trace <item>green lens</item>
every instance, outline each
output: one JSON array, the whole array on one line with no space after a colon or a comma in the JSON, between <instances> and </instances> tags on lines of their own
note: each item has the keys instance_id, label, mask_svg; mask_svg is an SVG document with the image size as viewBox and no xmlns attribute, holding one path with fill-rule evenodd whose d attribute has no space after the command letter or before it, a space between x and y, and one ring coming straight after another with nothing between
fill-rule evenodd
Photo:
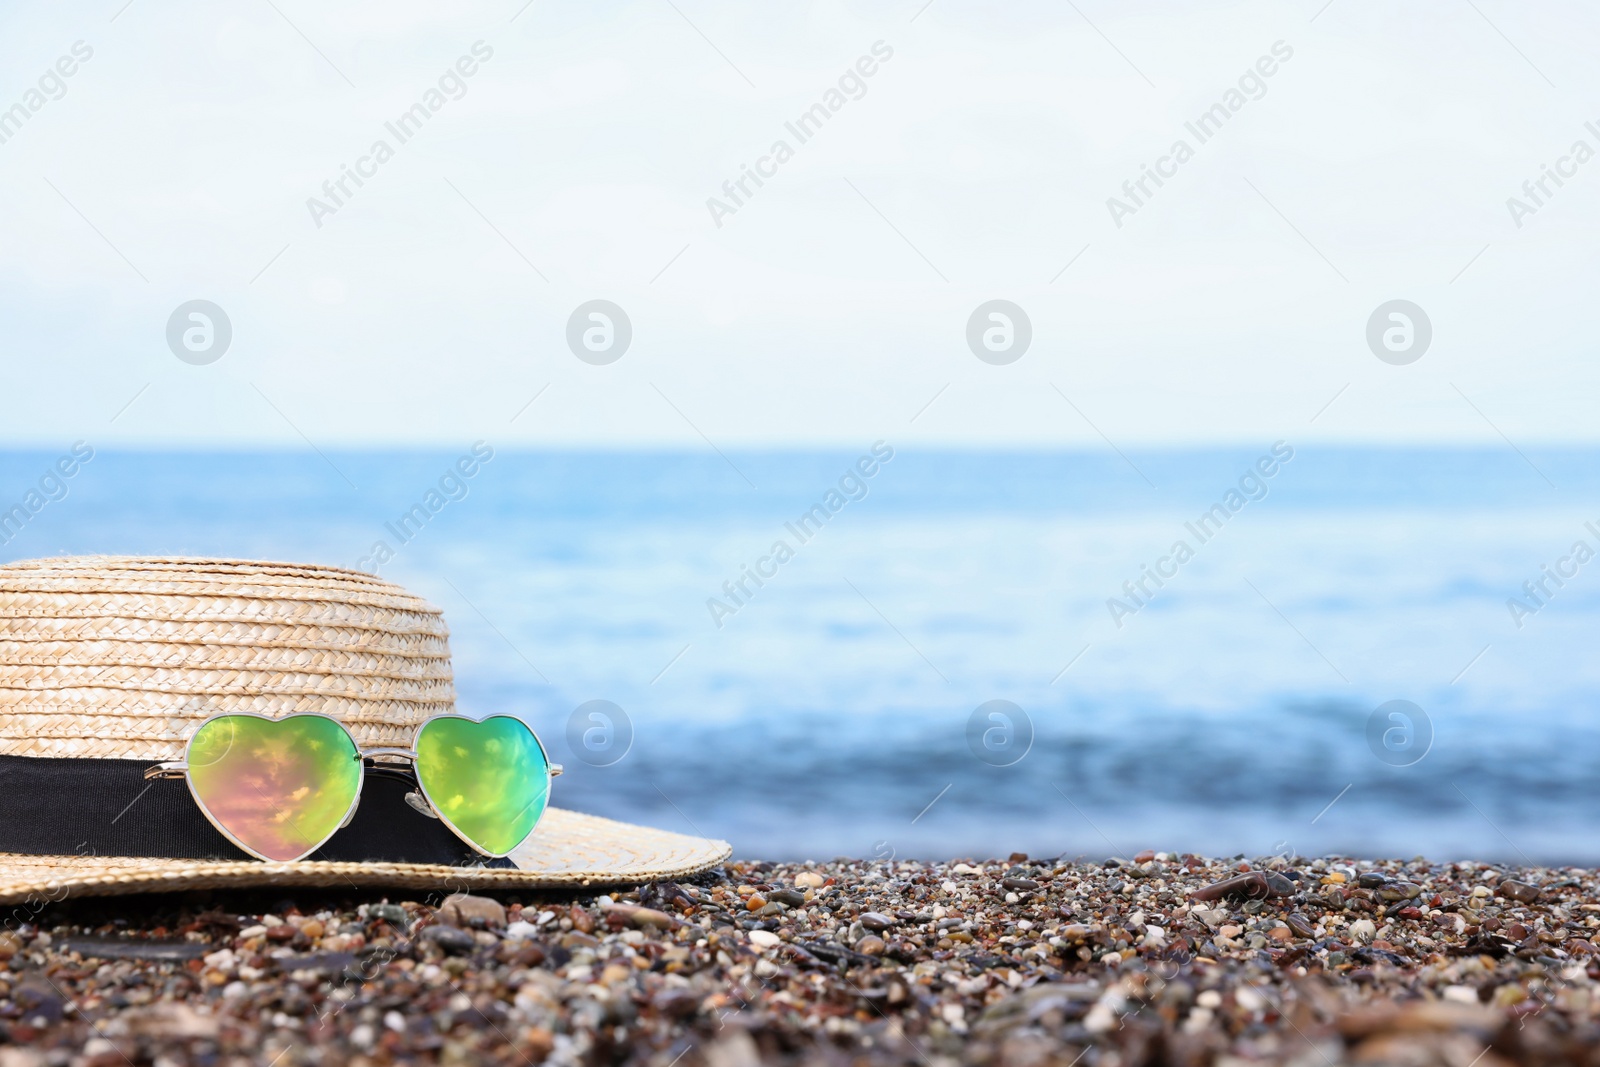
<instances>
[{"instance_id":1,"label":"green lens","mask_svg":"<svg viewBox=\"0 0 1600 1067\"><path fill-rule=\"evenodd\" d=\"M238 846L264 860L285 861L300 859L314 851L336 832L355 804L361 785L362 768L353 739L340 723L320 715L302 714L274 720L248 715L223 715L205 722L196 732L187 747L188 779L192 792L204 811Z\"/></svg>"},{"instance_id":2,"label":"green lens","mask_svg":"<svg viewBox=\"0 0 1600 1067\"><path fill-rule=\"evenodd\" d=\"M488 855L505 856L531 832L547 805L550 781L546 756L530 728L518 718L497 715L480 722L450 715L428 721L419 732L415 746L417 777L434 809L459 835Z\"/></svg>"}]
</instances>

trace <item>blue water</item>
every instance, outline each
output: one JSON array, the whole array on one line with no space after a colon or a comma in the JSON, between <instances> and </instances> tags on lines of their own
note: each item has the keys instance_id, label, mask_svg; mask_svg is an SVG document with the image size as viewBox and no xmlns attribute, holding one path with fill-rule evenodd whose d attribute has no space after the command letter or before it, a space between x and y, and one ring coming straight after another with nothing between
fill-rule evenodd
<instances>
[{"instance_id":1,"label":"blue water","mask_svg":"<svg viewBox=\"0 0 1600 1067\"><path fill-rule=\"evenodd\" d=\"M557 804L731 840L741 854L779 857L1112 854L1150 847L1258 855L1280 850L1600 862L1599 561L1588 563L1516 624L1505 602L1582 540L1599 549L1600 451L1359 450L1300 446L1206 542L1186 528L1273 447L1142 453L955 453L896 448L806 542L786 527L824 497L872 446L819 452L517 453L503 450L426 501L471 443L403 453L96 453L3 548L3 560L64 553L219 554L373 567L445 608L463 711L524 713L569 772L557 784ZM64 451L0 453L0 510L20 501ZM1122 591L1183 538L1194 554L1140 607ZM1431 728L1383 719L1393 748L1369 744L1367 723L1377 706L1399 698L1420 707ZM428 517L401 539L389 525L419 503ZM723 591L766 556L764 585ZM614 703L613 723L573 713L592 700ZM973 715L996 699L1018 707L1006 720ZM781 538L794 554L779 565L769 557ZM1108 597L1133 610L1113 622Z\"/></svg>"}]
</instances>

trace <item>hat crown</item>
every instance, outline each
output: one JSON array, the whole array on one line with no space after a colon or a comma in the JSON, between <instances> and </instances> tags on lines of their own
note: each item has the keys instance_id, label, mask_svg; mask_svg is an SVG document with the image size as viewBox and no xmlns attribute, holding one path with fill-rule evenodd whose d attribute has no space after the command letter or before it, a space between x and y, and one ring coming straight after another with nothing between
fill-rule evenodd
<instances>
[{"instance_id":1,"label":"hat crown","mask_svg":"<svg viewBox=\"0 0 1600 1067\"><path fill-rule=\"evenodd\" d=\"M175 760L198 722L222 712L250 712L276 717L299 712L324 713L344 723L361 746L405 745L425 718L455 711L447 628L439 609L395 584L363 572L317 565L223 559L96 556L21 561L0 566L0 755Z\"/></svg>"}]
</instances>

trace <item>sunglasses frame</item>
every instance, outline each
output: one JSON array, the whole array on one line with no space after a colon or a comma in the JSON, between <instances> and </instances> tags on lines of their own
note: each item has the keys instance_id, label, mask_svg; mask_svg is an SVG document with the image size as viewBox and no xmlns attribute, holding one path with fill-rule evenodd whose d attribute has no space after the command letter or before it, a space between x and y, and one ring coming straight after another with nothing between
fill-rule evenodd
<instances>
[{"instance_id":1,"label":"sunglasses frame","mask_svg":"<svg viewBox=\"0 0 1600 1067\"><path fill-rule=\"evenodd\" d=\"M480 855L501 859L517 847L502 853L489 852L470 839L439 811L416 769L416 742L424 728L435 720L455 719L478 723L497 718L513 719L525 727L533 738L546 767L547 779L562 776L563 765L550 761L547 749L532 726L516 716L500 713L477 719L457 713L443 713L430 716L414 728L411 747L385 747L361 748L347 724L322 712L298 712L276 717L254 712L217 712L196 724L185 743L183 760L158 763L146 769L143 775L145 780L183 778L201 814L227 839L250 856L265 862L298 862L324 846L332 835L292 859L274 860L262 855L236 837L213 815L199 794L189 773L189 754L194 741L204 727L215 720L234 717L247 717L276 722L305 717L323 718L338 726L350 741L361 770L353 799L334 833L349 825L359 807L368 772L402 779L415 787L405 797L406 803L420 814L438 820L457 837ZM379 762L380 757L403 758L407 763ZM537 829L537 821L518 845Z\"/></svg>"}]
</instances>

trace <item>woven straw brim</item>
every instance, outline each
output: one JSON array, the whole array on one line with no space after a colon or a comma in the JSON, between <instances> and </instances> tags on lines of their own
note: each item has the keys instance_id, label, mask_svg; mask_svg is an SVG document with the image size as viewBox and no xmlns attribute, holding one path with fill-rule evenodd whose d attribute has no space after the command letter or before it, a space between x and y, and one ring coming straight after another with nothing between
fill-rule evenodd
<instances>
[{"instance_id":1,"label":"woven straw brim","mask_svg":"<svg viewBox=\"0 0 1600 1067\"><path fill-rule=\"evenodd\" d=\"M47 856L0 853L0 905L53 901L74 897L205 889L284 887L347 889L382 888L424 891L523 890L630 884L687 877L711 869L729 857L732 849L726 842L677 834L553 808L547 810L534 833L510 856L518 870L401 863L205 861L150 858Z\"/></svg>"}]
</instances>

